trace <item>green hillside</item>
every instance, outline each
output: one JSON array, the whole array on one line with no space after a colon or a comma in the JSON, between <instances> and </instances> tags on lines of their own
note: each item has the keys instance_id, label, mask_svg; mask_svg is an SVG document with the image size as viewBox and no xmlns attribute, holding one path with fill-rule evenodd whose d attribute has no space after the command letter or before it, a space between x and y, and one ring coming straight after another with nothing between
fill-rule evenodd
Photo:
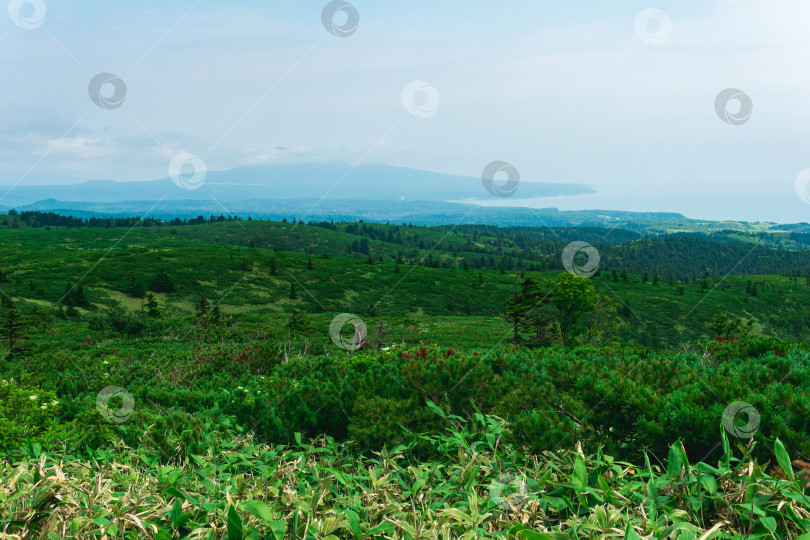
<instances>
[{"instance_id":1,"label":"green hillside","mask_svg":"<svg viewBox=\"0 0 810 540\"><path fill-rule=\"evenodd\" d=\"M78 283L85 302L76 306L82 316L70 322L82 324L112 307L140 311L146 290L154 292L164 317L188 317L201 296L217 303L225 313L240 317L240 325L257 326L262 315L288 313L295 309L324 315L348 312L373 319L381 315L391 324L410 326L406 321L418 319L421 326L432 329L434 317L453 317L464 327L466 317L484 317L488 328L507 330L505 302L513 292L516 274L549 284L562 270L560 255L564 246L575 238L576 229L519 231L484 228L456 231L429 228L360 224L317 225L251 221L228 221L198 225L169 226L91 227L28 226L0 228L4 249L0 263L5 281L0 286L24 311L36 308L47 311L65 303L65 293ZM809 282L794 271L781 275L727 275L706 270L692 282L676 280L670 273L692 272L714 261L723 266L734 266L735 255L768 267L805 259L808 253L776 250L730 242L711 244L705 238L675 237L653 240L636 239L622 232L626 243L601 247L605 269L590 280L601 294L610 298L625 324L620 334L627 343L676 347L713 335L707 325L717 314L731 313L751 322L759 334L797 341L807 340L810 332L805 315L810 307ZM433 342L431 332L404 333L405 342ZM595 242L602 230L583 229L578 236ZM486 337L479 346L497 342L501 337ZM632 267L643 269L647 276L632 273Z\"/></svg>"},{"instance_id":2,"label":"green hillside","mask_svg":"<svg viewBox=\"0 0 810 540\"><path fill-rule=\"evenodd\" d=\"M810 353L807 348L810 289L802 270L756 275L705 270L697 279L670 279L665 270L694 272L712 259L727 265L737 253L752 253L752 244L686 236L647 238L616 229L616 244L598 243L605 229L433 228L361 223L320 224L204 219L198 224L129 220L88 223L12 216L0 218L0 518L3 534L49 537L260 538L407 538L464 537L533 538L625 536L629 538L667 537L680 530L698 537L722 522L722 530L793 537L810 530L803 516L804 492L786 456L806 459L809 453ZM600 246L608 267L588 280L562 271L561 249L579 237ZM722 422L730 403L755 407L757 424L751 444ZM759 246L751 268L802 260L803 252ZM501 505L491 491L502 475L521 479L516 506ZM330 324L338 313L355 313L368 328L360 341L351 323L330 336Z\"/></svg>"}]
</instances>

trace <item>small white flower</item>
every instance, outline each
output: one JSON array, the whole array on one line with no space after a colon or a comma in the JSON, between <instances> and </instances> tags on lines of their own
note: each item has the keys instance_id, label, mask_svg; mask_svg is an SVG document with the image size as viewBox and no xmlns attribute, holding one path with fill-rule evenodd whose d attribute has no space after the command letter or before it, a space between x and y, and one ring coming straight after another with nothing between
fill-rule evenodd
<instances>
[{"instance_id":1,"label":"small white flower","mask_svg":"<svg viewBox=\"0 0 810 540\"><path fill-rule=\"evenodd\" d=\"M32 395L28 398L31 400L36 400L37 398L37 396L36 395Z\"/></svg>"},{"instance_id":2,"label":"small white flower","mask_svg":"<svg viewBox=\"0 0 810 540\"><path fill-rule=\"evenodd\" d=\"M44 410L47 409L47 404L43 404L40 408Z\"/></svg>"},{"instance_id":3,"label":"small white flower","mask_svg":"<svg viewBox=\"0 0 810 540\"><path fill-rule=\"evenodd\" d=\"M59 404L60 403L56 400L53 400L51 403L51 405L55 406Z\"/></svg>"}]
</instances>

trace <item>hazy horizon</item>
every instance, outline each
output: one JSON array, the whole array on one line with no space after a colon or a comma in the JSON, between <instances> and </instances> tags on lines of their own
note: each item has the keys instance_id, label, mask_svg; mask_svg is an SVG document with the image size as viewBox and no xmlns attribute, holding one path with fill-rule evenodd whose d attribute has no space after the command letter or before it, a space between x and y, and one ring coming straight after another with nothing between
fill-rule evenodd
<instances>
[{"instance_id":1,"label":"hazy horizon","mask_svg":"<svg viewBox=\"0 0 810 540\"><path fill-rule=\"evenodd\" d=\"M166 178L177 156L192 156L208 170L228 170L247 165L343 161L352 164L374 162L476 178L488 164L499 159L515 167L523 181L594 185L598 198L567 197L560 205L589 210L615 200L617 210L657 208L699 218L810 221L806 182L799 176L810 164L803 156L810 77L802 60L810 50L802 27L810 6L797 0L720 0L703 4L667 1L656 7L630 0L614 7L594 2L555 5L416 2L401 6L364 2L267 5L250 0L237 8L190 1L168 5L149 0L134 6L92 2L70 7L40 1L12 1L0 25L0 53L6 78L16 83L2 88L0 174L6 187L39 185L49 179L136 181ZM523 205L517 197L498 201L501 205Z\"/></svg>"},{"instance_id":2,"label":"hazy horizon","mask_svg":"<svg viewBox=\"0 0 810 540\"><path fill-rule=\"evenodd\" d=\"M485 206L524 207L536 209L555 208L562 211L573 210L589 210L651 212L671 212L683 214L686 218L720 221L738 221L788 223L807 222L806 205L795 196L787 196L763 193L738 193L730 195L722 193L707 193L698 197L685 195L675 196L658 196L654 194L641 199L632 193L618 194L599 193L546 197L521 197L519 188L514 196L506 198L475 198L456 200L444 199L448 202L473 203ZM113 182L124 183L130 181L105 178L61 178L56 182L50 181L55 178L47 175L39 177L34 176L25 186L69 186L89 182ZM9 183L0 183L0 190L10 191L13 185ZM345 166L347 170L353 169L350 164L335 161L328 164ZM139 181L146 182L166 180L165 176L161 178L150 178ZM521 179L521 182L539 183L532 179ZM481 180L471 177L466 177L477 184ZM382 163L366 163L366 165L387 165ZM214 173L227 171L208 171Z\"/></svg>"}]
</instances>

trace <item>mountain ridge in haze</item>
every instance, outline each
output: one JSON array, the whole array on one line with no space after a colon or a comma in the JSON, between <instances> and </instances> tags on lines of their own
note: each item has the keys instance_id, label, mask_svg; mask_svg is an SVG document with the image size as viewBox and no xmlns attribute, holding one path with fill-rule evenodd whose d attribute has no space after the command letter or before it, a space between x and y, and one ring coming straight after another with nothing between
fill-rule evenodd
<instances>
[{"instance_id":1,"label":"mountain ridge in haze","mask_svg":"<svg viewBox=\"0 0 810 540\"><path fill-rule=\"evenodd\" d=\"M353 166L343 163L307 163L298 164L250 165L222 171L208 171L204 181L195 189L183 189L169 177L153 180L130 182L119 182L111 180L94 180L68 185L34 185L0 186L0 205L7 207L26 205L49 199L64 201L113 202L159 200L208 200L233 201L257 199L281 199L310 198L366 200L426 200L430 201L495 199L484 187L481 179L375 163ZM522 181L514 194L514 199L594 193L593 188L584 184L566 183L546 183Z\"/></svg>"}]
</instances>

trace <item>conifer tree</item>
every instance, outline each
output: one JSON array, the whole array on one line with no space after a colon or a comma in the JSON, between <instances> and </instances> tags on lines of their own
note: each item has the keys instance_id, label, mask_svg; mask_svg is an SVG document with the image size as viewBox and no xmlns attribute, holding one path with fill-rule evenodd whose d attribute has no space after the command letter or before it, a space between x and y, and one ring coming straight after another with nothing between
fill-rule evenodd
<instances>
[{"instance_id":1,"label":"conifer tree","mask_svg":"<svg viewBox=\"0 0 810 540\"><path fill-rule=\"evenodd\" d=\"M195 311L197 319L203 319L208 315L209 303L207 299L204 295L201 295L199 300L195 305Z\"/></svg>"},{"instance_id":2,"label":"conifer tree","mask_svg":"<svg viewBox=\"0 0 810 540\"><path fill-rule=\"evenodd\" d=\"M210 315L211 320L214 324L218 324L222 322L222 314L218 304L215 304L211 310Z\"/></svg>"},{"instance_id":3,"label":"conifer tree","mask_svg":"<svg viewBox=\"0 0 810 540\"><path fill-rule=\"evenodd\" d=\"M145 301L145 308L149 316L155 318L159 318L161 315L158 309L158 303L155 297L152 293L147 293Z\"/></svg>"},{"instance_id":4,"label":"conifer tree","mask_svg":"<svg viewBox=\"0 0 810 540\"><path fill-rule=\"evenodd\" d=\"M15 307L7 311L0 325L0 338L8 347L9 352L6 358L10 360L28 350L29 346L27 342L28 337L27 332L27 326L21 314Z\"/></svg>"},{"instance_id":5,"label":"conifer tree","mask_svg":"<svg viewBox=\"0 0 810 540\"><path fill-rule=\"evenodd\" d=\"M551 341L550 318L544 308L548 301L547 296L537 282L530 278L525 278L519 286L516 273L512 298L508 299L506 305L507 317L512 326L512 343L517 344L523 344L529 346L539 346L546 345Z\"/></svg>"}]
</instances>

